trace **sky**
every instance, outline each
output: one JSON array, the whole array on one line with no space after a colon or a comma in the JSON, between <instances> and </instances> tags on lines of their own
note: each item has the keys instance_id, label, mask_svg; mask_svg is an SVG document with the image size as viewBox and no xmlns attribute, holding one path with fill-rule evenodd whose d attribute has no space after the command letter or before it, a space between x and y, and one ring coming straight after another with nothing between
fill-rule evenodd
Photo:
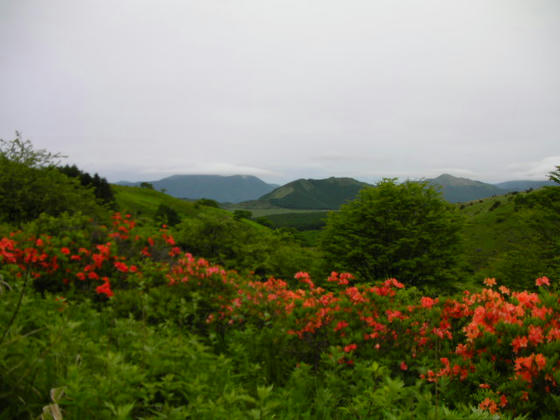
<instances>
[{"instance_id":1,"label":"sky","mask_svg":"<svg viewBox=\"0 0 560 420\"><path fill-rule=\"evenodd\" d=\"M38 149L64 153L67 162L112 181L156 180L172 174L248 174L279 184L302 178L347 176L370 182L386 177L429 178L444 173L490 182L520 179L543 179L560 161L560 0L44 0L0 0L0 139L13 140L16 129Z\"/></svg>"}]
</instances>

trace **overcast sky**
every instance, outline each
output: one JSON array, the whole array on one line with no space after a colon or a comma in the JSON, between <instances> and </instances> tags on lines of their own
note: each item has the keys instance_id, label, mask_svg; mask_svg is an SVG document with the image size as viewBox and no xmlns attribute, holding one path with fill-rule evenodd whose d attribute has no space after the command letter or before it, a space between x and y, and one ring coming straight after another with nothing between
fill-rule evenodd
<instances>
[{"instance_id":1,"label":"overcast sky","mask_svg":"<svg viewBox=\"0 0 560 420\"><path fill-rule=\"evenodd\" d=\"M283 183L303 177L351 176L368 182L384 176L405 178L434 177L444 172L490 182L517 179L541 179L560 162L560 0L57 0L0 0L0 139L12 139L17 129L37 147L68 155L67 162L115 181L122 180L154 180L177 173L254 174L269 182Z\"/></svg>"}]
</instances>

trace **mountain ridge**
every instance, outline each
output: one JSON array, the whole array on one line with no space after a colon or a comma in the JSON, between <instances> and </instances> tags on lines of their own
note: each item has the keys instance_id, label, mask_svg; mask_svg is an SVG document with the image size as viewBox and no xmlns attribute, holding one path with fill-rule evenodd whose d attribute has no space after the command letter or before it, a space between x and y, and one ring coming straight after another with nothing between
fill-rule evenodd
<instances>
[{"instance_id":1,"label":"mountain ridge","mask_svg":"<svg viewBox=\"0 0 560 420\"><path fill-rule=\"evenodd\" d=\"M187 199L195 199L206 198L215 200L219 202L227 202L236 203L255 199L273 190L278 185L266 183L256 176L250 175L174 175L153 181L146 182L152 185L154 189L164 191L173 197ZM121 181L117 185L132 186L140 186L143 182L133 182Z\"/></svg>"},{"instance_id":2,"label":"mountain ridge","mask_svg":"<svg viewBox=\"0 0 560 420\"><path fill-rule=\"evenodd\" d=\"M360 189L371 184L348 177L332 177L320 179L301 178L282 185L269 184L252 175L173 175L159 180L147 182L155 188L177 198L190 199L210 198L219 202L237 204L242 208L253 209L277 208L329 210L338 209L341 204L355 198ZM435 178L423 180L440 189L444 199L453 203L477 200L516 191L523 191L549 185L556 185L551 181L515 180L492 184L463 177L459 177L444 173ZM131 182L121 181L117 185L139 186L142 182Z\"/></svg>"},{"instance_id":3,"label":"mountain ridge","mask_svg":"<svg viewBox=\"0 0 560 420\"><path fill-rule=\"evenodd\" d=\"M242 203L243 207L250 208L275 208L329 210L339 209L341 205L355 198L360 190L365 187L372 185L347 177L331 177L322 179L307 179L301 178L279 187L253 201Z\"/></svg>"}]
</instances>

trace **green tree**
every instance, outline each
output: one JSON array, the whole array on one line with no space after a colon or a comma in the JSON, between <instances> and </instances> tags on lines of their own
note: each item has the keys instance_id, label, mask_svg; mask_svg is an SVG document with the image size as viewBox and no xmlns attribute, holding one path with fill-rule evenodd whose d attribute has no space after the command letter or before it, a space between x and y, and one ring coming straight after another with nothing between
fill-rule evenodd
<instances>
[{"instance_id":1,"label":"green tree","mask_svg":"<svg viewBox=\"0 0 560 420\"><path fill-rule=\"evenodd\" d=\"M556 168L555 170L550 172L549 175L549 179L559 184L560 184L560 166L556 166Z\"/></svg>"},{"instance_id":2,"label":"green tree","mask_svg":"<svg viewBox=\"0 0 560 420\"><path fill-rule=\"evenodd\" d=\"M252 217L252 212L247 210L234 210L233 215L234 220L249 219Z\"/></svg>"},{"instance_id":3,"label":"green tree","mask_svg":"<svg viewBox=\"0 0 560 420\"><path fill-rule=\"evenodd\" d=\"M326 257L326 264L330 269L353 272L360 280L365 281L394 277L408 284L423 286L443 286L442 282L449 279L451 269L455 267L460 241L459 232L462 226L460 217L453 207L442 199L441 194L426 182L407 182L397 184L395 179L384 179L374 187L362 189L355 200L341 207L340 212L330 212L321 238L320 245Z\"/></svg>"},{"instance_id":4,"label":"green tree","mask_svg":"<svg viewBox=\"0 0 560 420\"><path fill-rule=\"evenodd\" d=\"M154 219L160 223L169 225L170 226L174 226L181 222L181 219L178 213L172 208L162 203L158 207L155 214Z\"/></svg>"},{"instance_id":5,"label":"green tree","mask_svg":"<svg viewBox=\"0 0 560 420\"><path fill-rule=\"evenodd\" d=\"M50 153L44 150L34 150L30 140L22 140L20 133L16 133L16 138L11 141L0 140L0 209L0 222L6 222L14 224L20 224L34 219L42 213L53 215L58 215L66 211L72 213L78 211L91 215L97 214L102 211L96 202L93 192L89 189L83 187L77 179L72 179L60 172L56 166L62 155Z\"/></svg>"},{"instance_id":6,"label":"green tree","mask_svg":"<svg viewBox=\"0 0 560 420\"><path fill-rule=\"evenodd\" d=\"M81 170L75 165L70 166L66 165L64 166L58 166L57 169L69 177L78 178L82 186L89 187L93 187L93 191L97 199L103 203L114 207L115 201L114 195L110 185L105 178L101 178L96 172L93 177L88 173Z\"/></svg>"},{"instance_id":7,"label":"green tree","mask_svg":"<svg viewBox=\"0 0 560 420\"><path fill-rule=\"evenodd\" d=\"M141 188L154 189L153 184L148 182L141 182L140 185Z\"/></svg>"}]
</instances>

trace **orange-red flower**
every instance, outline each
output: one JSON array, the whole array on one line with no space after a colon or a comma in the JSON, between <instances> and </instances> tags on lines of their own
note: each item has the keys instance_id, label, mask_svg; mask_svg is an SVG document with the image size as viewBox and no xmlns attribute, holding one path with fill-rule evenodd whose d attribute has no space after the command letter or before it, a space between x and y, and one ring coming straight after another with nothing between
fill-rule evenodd
<instances>
[{"instance_id":1,"label":"orange-red flower","mask_svg":"<svg viewBox=\"0 0 560 420\"><path fill-rule=\"evenodd\" d=\"M544 286L542 285L550 286L550 282L548 278L545 276L538 278L535 282L536 286Z\"/></svg>"}]
</instances>

